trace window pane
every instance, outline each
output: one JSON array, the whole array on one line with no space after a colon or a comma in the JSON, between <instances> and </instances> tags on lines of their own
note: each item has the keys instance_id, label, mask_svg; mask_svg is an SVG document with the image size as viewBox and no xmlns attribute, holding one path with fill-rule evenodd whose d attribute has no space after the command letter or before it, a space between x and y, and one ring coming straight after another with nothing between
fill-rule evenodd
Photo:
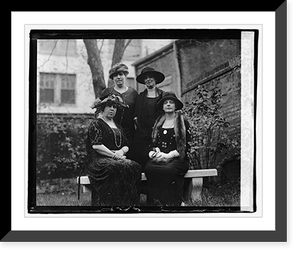
<instances>
[{"instance_id":1,"label":"window pane","mask_svg":"<svg viewBox=\"0 0 300 255\"><path fill-rule=\"evenodd\" d=\"M53 103L54 101L54 89L40 89L40 103Z\"/></svg>"},{"instance_id":2,"label":"window pane","mask_svg":"<svg viewBox=\"0 0 300 255\"><path fill-rule=\"evenodd\" d=\"M73 90L68 90L62 89L61 92L61 103L70 104L75 104L75 91Z\"/></svg>"},{"instance_id":3,"label":"window pane","mask_svg":"<svg viewBox=\"0 0 300 255\"><path fill-rule=\"evenodd\" d=\"M76 75L74 74L69 74L67 75L65 74L60 76L61 78L61 103L64 104L75 104L75 95L76 79Z\"/></svg>"},{"instance_id":4,"label":"window pane","mask_svg":"<svg viewBox=\"0 0 300 255\"><path fill-rule=\"evenodd\" d=\"M64 89L71 89L71 90L75 89L76 77L75 75L62 75L61 78L61 88Z\"/></svg>"},{"instance_id":5,"label":"window pane","mask_svg":"<svg viewBox=\"0 0 300 255\"><path fill-rule=\"evenodd\" d=\"M40 87L43 88L49 88L54 89L55 74L41 73L40 74Z\"/></svg>"}]
</instances>

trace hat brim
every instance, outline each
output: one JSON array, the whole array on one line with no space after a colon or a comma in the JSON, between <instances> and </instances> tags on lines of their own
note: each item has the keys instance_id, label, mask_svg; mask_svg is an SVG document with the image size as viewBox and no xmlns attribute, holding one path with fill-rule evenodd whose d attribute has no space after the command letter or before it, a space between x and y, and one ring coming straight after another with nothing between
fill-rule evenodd
<instances>
[{"instance_id":1,"label":"hat brim","mask_svg":"<svg viewBox=\"0 0 300 255\"><path fill-rule=\"evenodd\" d=\"M129 73L128 71L124 70L125 71L121 70L117 70L119 71L113 73L110 75L109 76L109 77L112 81L113 79L117 74L117 73L122 72L127 76Z\"/></svg>"},{"instance_id":2,"label":"hat brim","mask_svg":"<svg viewBox=\"0 0 300 255\"><path fill-rule=\"evenodd\" d=\"M129 108L129 106L121 102L110 100L103 102L102 103L97 105L95 108L102 107L104 107L104 109L107 105L112 104L116 105L118 108Z\"/></svg>"},{"instance_id":3,"label":"hat brim","mask_svg":"<svg viewBox=\"0 0 300 255\"><path fill-rule=\"evenodd\" d=\"M156 81L156 84L158 84L162 82L163 80L164 82L165 77L163 73L156 71L148 71L143 73L142 73L138 76L136 78L137 81L142 84L145 84L145 80L146 76L149 76L150 75L154 77Z\"/></svg>"},{"instance_id":4,"label":"hat brim","mask_svg":"<svg viewBox=\"0 0 300 255\"><path fill-rule=\"evenodd\" d=\"M165 100L173 100L175 104L176 110L179 110L183 108L183 104L179 99L175 98L173 97L175 96L168 96L164 97L156 104L155 109L158 110L163 110L163 104Z\"/></svg>"},{"instance_id":5,"label":"hat brim","mask_svg":"<svg viewBox=\"0 0 300 255\"><path fill-rule=\"evenodd\" d=\"M123 102L122 102L118 100L115 100L109 99L106 95L102 100L98 98L95 100L91 107L92 109L97 108L103 106L104 106L109 103L111 103L115 104L119 107L124 108L129 108L129 106Z\"/></svg>"}]
</instances>

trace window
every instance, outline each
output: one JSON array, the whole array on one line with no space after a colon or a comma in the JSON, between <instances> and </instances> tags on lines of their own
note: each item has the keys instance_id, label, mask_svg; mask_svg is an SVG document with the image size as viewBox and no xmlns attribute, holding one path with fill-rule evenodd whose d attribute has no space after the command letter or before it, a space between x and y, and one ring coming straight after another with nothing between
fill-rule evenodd
<instances>
[{"instance_id":1,"label":"window","mask_svg":"<svg viewBox=\"0 0 300 255\"><path fill-rule=\"evenodd\" d=\"M54 103L54 89L55 75L51 74L40 74L40 102L43 103Z\"/></svg>"},{"instance_id":2,"label":"window","mask_svg":"<svg viewBox=\"0 0 300 255\"><path fill-rule=\"evenodd\" d=\"M65 75L61 76L61 103L66 104L75 104L75 92L76 76L74 75Z\"/></svg>"},{"instance_id":3,"label":"window","mask_svg":"<svg viewBox=\"0 0 300 255\"><path fill-rule=\"evenodd\" d=\"M76 75L74 74L66 74L44 73L40 73L40 94L39 101L40 103L57 104L59 105L64 104L75 104Z\"/></svg>"}]
</instances>

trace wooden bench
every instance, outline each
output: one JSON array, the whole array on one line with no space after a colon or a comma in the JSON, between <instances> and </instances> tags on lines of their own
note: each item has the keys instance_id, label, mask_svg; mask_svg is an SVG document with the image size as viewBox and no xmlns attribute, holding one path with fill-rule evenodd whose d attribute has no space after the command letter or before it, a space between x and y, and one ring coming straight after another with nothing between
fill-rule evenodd
<instances>
[{"instance_id":1,"label":"wooden bench","mask_svg":"<svg viewBox=\"0 0 300 255\"><path fill-rule=\"evenodd\" d=\"M192 202L201 200L201 196L203 183L203 178L208 177L217 176L217 170L215 169L198 169L194 170L190 170L185 174L184 193L185 199L188 201L192 201ZM90 181L88 176L81 176L77 178L77 184L79 183L79 179L80 177L80 184L82 187L82 193L91 192L90 185ZM145 173L141 173L141 181L146 183L147 179Z\"/></svg>"}]
</instances>

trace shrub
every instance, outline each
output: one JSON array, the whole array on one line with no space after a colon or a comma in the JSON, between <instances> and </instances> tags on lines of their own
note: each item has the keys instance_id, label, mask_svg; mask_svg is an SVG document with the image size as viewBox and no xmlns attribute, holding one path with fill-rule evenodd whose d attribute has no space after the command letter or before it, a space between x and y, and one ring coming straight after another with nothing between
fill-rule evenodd
<instances>
[{"instance_id":1,"label":"shrub","mask_svg":"<svg viewBox=\"0 0 300 255\"><path fill-rule=\"evenodd\" d=\"M183 110L191 125L191 134L192 136L190 158L191 164L191 168L216 168L219 162L225 157L230 157L230 155L235 155L240 153L240 141L231 138L226 134L225 129L231 124L222 117L222 102L221 104L222 96L220 88L215 88L208 92L204 87L200 86L196 90L195 98L187 103Z\"/></svg>"},{"instance_id":2,"label":"shrub","mask_svg":"<svg viewBox=\"0 0 300 255\"><path fill-rule=\"evenodd\" d=\"M70 178L78 175L84 164L84 159L86 154L85 147L85 143L87 128L86 121L83 116L79 121L69 116L67 120L64 118L59 118L53 115L51 117L38 115L37 118L37 141L36 145L37 149L36 162L36 176L37 181L44 179L61 178Z\"/></svg>"}]
</instances>

